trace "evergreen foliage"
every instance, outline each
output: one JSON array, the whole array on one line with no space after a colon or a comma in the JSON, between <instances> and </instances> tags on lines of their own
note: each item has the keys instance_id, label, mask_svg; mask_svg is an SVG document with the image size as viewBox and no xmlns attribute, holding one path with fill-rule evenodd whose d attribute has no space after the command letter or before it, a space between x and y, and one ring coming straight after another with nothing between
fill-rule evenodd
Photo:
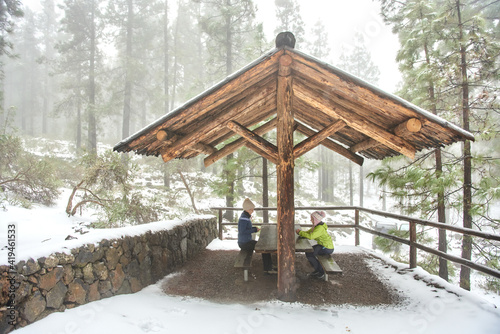
<instances>
[{"instance_id":1,"label":"evergreen foliage","mask_svg":"<svg viewBox=\"0 0 500 334\"><path fill-rule=\"evenodd\" d=\"M488 204L499 199L496 189L500 184L499 174L484 171L498 170L500 163L497 147L498 140L495 120L498 116L498 104L493 97L499 95L498 66L500 43L495 26L489 14L496 3L485 4L474 1L437 0L433 1L411 0L397 2L381 0L382 12L387 23L391 24L394 32L398 34L401 46L397 57L404 80L399 95L455 123L461 123L463 127L476 135L476 144L465 143L459 155L454 147L423 153L412 163L398 161L398 165L390 165L390 161L369 176L388 186L392 194L405 201L408 213L416 213L428 218L433 216L441 203L456 210L458 216L463 216L463 227L493 230L499 229L498 221L488 216ZM498 257L498 252L482 241L477 241L467 237L463 244L463 258L471 258L471 252L477 260L484 263L491 257ZM470 290L470 269L462 267L461 286ZM436 162L432 162L433 154L436 153Z\"/></svg>"},{"instance_id":2,"label":"evergreen foliage","mask_svg":"<svg viewBox=\"0 0 500 334\"><path fill-rule=\"evenodd\" d=\"M97 210L99 218L96 227L119 227L127 224L134 225L157 221L162 210L156 198L147 198L139 191L133 190L132 183L137 166L133 164L123 164L121 155L108 150L104 154L98 155L90 153L82 156L80 163L84 169L84 176L74 188L68 200L66 211L67 215L74 215L85 207L89 207Z\"/></svg>"},{"instance_id":3,"label":"evergreen foliage","mask_svg":"<svg viewBox=\"0 0 500 334\"><path fill-rule=\"evenodd\" d=\"M56 176L54 164L47 158L40 157L28 152L24 149L22 141L19 136L11 134L0 134L0 205L5 202L10 204L19 205L23 207L30 208L34 202L46 205L52 205L59 195L58 190L60 183Z\"/></svg>"}]
</instances>

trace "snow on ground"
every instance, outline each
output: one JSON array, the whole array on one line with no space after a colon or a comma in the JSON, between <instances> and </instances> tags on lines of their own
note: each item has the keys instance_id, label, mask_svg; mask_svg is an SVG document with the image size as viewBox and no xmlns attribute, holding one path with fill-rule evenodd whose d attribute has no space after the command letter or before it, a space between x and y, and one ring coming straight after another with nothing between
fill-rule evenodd
<instances>
[{"instance_id":1,"label":"snow on ground","mask_svg":"<svg viewBox=\"0 0 500 334\"><path fill-rule=\"evenodd\" d=\"M492 302L476 292L467 292L419 269L411 271L405 270L406 266L367 249L340 244L338 239L335 252L371 252L377 257L369 260L370 268L387 284L405 298L401 304L394 306L363 307L351 305L314 307L297 303L286 303L278 301L249 304L219 304L199 299L164 295L160 286L175 274L169 275L162 280L134 294L116 296L50 315L35 323L13 332L17 334L34 333L125 333L129 334L142 333L277 333L278 331L296 333L300 330L311 332L338 333L402 334L407 333L467 333L488 334L500 333L500 310ZM103 230L91 230L83 235L75 233L75 229L82 228L81 222L92 221L91 217L67 217L64 211L65 204L63 199L54 208L40 207L30 210L12 207L0 213L0 235L1 245L7 238L7 225L14 222L17 232L16 239L17 261L46 256L53 252L67 252L72 248L88 243L96 243L103 238L110 238L142 233L147 230L172 227L183 221L168 221L127 228ZM216 240L209 245L208 249L237 249L236 240ZM0 252L0 265L7 262L7 250L3 248ZM438 289L431 286L436 283L447 289ZM69 235L75 236L79 239L64 240ZM331 288L340 288L332 284Z\"/></svg>"},{"instance_id":2,"label":"snow on ground","mask_svg":"<svg viewBox=\"0 0 500 334\"><path fill-rule=\"evenodd\" d=\"M352 305L314 307L297 303L286 303L278 301L249 304L220 304L194 298L170 296L163 293L161 287L173 274L135 294L117 296L88 304L60 313L55 313L31 325L13 332L17 334L40 333L125 333L129 334L150 333L270 333L285 332L296 333L302 330L310 332L391 334L402 333L478 333L498 333L500 326L500 310L473 293L462 291L419 269L414 272L424 279L416 281L410 273L398 274L392 266L384 266L381 260L375 259L369 262L373 271L406 298L404 303L396 306L362 307ZM235 249L235 242L216 240L208 247L212 249ZM338 252L358 252L363 250L348 246L339 248ZM430 288L427 283L437 282L446 287L446 290ZM401 264L391 263L397 267Z\"/></svg>"},{"instance_id":3,"label":"snow on ground","mask_svg":"<svg viewBox=\"0 0 500 334\"><path fill-rule=\"evenodd\" d=\"M69 190L65 190L54 207L38 206L31 210L12 206L8 206L6 211L0 211L0 245L7 241L7 227L11 224L16 224L16 260L18 261L38 258L49 255L54 252L70 253L71 249L87 244L95 244L104 239L120 238L126 236L140 235L149 230L154 231L171 228L182 223L190 217L188 216L183 220L162 221L148 224L108 229L91 229L87 227L87 223L95 221L89 213L83 216L75 216L69 217L65 212L66 201L69 197ZM0 249L0 266L8 263L8 250L6 246Z\"/></svg>"}]
</instances>

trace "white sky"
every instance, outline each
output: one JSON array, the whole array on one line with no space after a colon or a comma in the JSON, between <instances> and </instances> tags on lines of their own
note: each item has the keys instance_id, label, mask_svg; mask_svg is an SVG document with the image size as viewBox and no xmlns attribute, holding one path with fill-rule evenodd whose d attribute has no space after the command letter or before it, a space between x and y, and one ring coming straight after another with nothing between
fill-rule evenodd
<instances>
[{"instance_id":1,"label":"white sky","mask_svg":"<svg viewBox=\"0 0 500 334\"><path fill-rule=\"evenodd\" d=\"M340 54L342 48L349 50L356 32L362 33L367 47L370 51L374 62L381 72L379 87L393 93L401 77L395 61L396 53L399 47L397 36L391 33L391 27L385 25L379 14L379 2L372 0L298 0L302 18L305 24L306 35L309 34L315 23L320 19L327 29L330 38L329 45L332 52L330 59L322 59L334 65ZM254 0L258 8L257 21L262 21L267 38L273 41L276 18L274 0ZM295 48L308 54L308 50L303 49L299 43Z\"/></svg>"}]
</instances>

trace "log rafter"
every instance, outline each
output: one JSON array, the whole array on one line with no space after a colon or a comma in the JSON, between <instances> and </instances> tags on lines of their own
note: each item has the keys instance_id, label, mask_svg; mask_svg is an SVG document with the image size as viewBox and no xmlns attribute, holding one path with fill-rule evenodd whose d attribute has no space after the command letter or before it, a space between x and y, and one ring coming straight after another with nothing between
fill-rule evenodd
<instances>
[{"instance_id":1,"label":"log rafter","mask_svg":"<svg viewBox=\"0 0 500 334\"><path fill-rule=\"evenodd\" d=\"M412 134L416 133L420 131L422 127L421 121L415 118L412 118L396 126L392 131L396 135L399 137L406 137ZM349 149L353 152L360 152L365 150L371 148L381 145L381 143L373 138L370 138L354 145Z\"/></svg>"},{"instance_id":2,"label":"log rafter","mask_svg":"<svg viewBox=\"0 0 500 334\"><path fill-rule=\"evenodd\" d=\"M360 156L355 154L346 148L339 144L327 138L321 142L322 145L335 152L342 155L348 159L354 162L359 165L363 165L364 159ZM316 132L312 129L308 127L303 124L296 121L297 131L298 131L307 136L313 136Z\"/></svg>"},{"instance_id":3,"label":"log rafter","mask_svg":"<svg viewBox=\"0 0 500 334\"><path fill-rule=\"evenodd\" d=\"M296 159L311 150L317 146L328 137L343 128L347 125L344 121L340 120L335 122L318 132L310 136L306 139L294 147L294 158Z\"/></svg>"},{"instance_id":4,"label":"log rafter","mask_svg":"<svg viewBox=\"0 0 500 334\"><path fill-rule=\"evenodd\" d=\"M207 167L219 160L232 153L236 151L241 147L246 145L248 141L243 137L242 137L228 144L219 150L210 155L204 159L204 163L205 167ZM261 136L270 131L276 128L277 118L273 118L273 119L253 130L254 133Z\"/></svg>"},{"instance_id":5,"label":"log rafter","mask_svg":"<svg viewBox=\"0 0 500 334\"><path fill-rule=\"evenodd\" d=\"M220 113L219 117L215 117L204 120L202 129L193 132L185 136L180 138L170 146L166 147L161 150L161 154L164 162L170 161L187 149L199 142L202 137L208 135L206 134L216 129L220 128L221 124L225 124L236 117L238 115L246 111L255 107L255 105L260 106L269 94L268 95L268 90L274 90L274 88L261 88L260 91L250 95L242 100L236 103L231 108Z\"/></svg>"},{"instance_id":6,"label":"log rafter","mask_svg":"<svg viewBox=\"0 0 500 334\"><path fill-rule=\"evenodd\" d=\"M278 150L277 146L271 143L254 132L234 121L230 121L227 123L227 127L247 140L251 145L247 145L251 150L256 146L259 150L257 153L265 152L270 159L269 160L276 164L277 164L278 160Z\"/></svg>"},{"instance_id":7,"label":"log rafter","mask_svg":"<svg viewBox=\"0 0 500 334\"><path fill-rule=\"evenodd\" d=\"M416 151L415 147L401 138L391 133L379 126L357 115L355 112L347 110L342 106L320 94L313 96L304 90L298 90L295 95L298 98L315 108L335 118L343 120L350 127L358 131L388 147L400 153L413 159Z\"/></svg>"}]
</instances>

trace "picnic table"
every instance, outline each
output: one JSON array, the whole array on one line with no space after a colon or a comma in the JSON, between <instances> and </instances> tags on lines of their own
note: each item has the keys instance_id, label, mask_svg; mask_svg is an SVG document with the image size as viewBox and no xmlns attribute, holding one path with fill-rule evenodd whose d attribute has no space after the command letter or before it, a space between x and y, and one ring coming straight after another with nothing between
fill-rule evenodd
<instances>
[{"instance_id":1,"label":"picnic table","mask_svg":"<svg viewBox=\"0 0 500 334\"><path fill-rule=\"evenodd\" d=\"M277 253L277 225L273 224L266 225L262 225L259 238L255 246L255 253ZM342 274L342 270L330 255L321 255L317 257L325 272L325 281L328 281L328 274ZM299 237L299 235L295 234L295 252L313 252L311 241L305 238ZM301 229L301 225L295 225L294 230Z\"/></svg>"},{"instance_id":2,"label":"picnic table","mask_svg":"<svg viewBox=\"0 0 500 334\"><path fill-rule=\"evenodd\" d=\"M256 244L255 249L256 253L277 253L277 224L264 224L261 228L259 239ZM295 252L312 252L313 250L312 246L308 239L302 238L295 234ZM302 227L299 225L295 225L295 230Z\"/></svg>"}]
</instances>

